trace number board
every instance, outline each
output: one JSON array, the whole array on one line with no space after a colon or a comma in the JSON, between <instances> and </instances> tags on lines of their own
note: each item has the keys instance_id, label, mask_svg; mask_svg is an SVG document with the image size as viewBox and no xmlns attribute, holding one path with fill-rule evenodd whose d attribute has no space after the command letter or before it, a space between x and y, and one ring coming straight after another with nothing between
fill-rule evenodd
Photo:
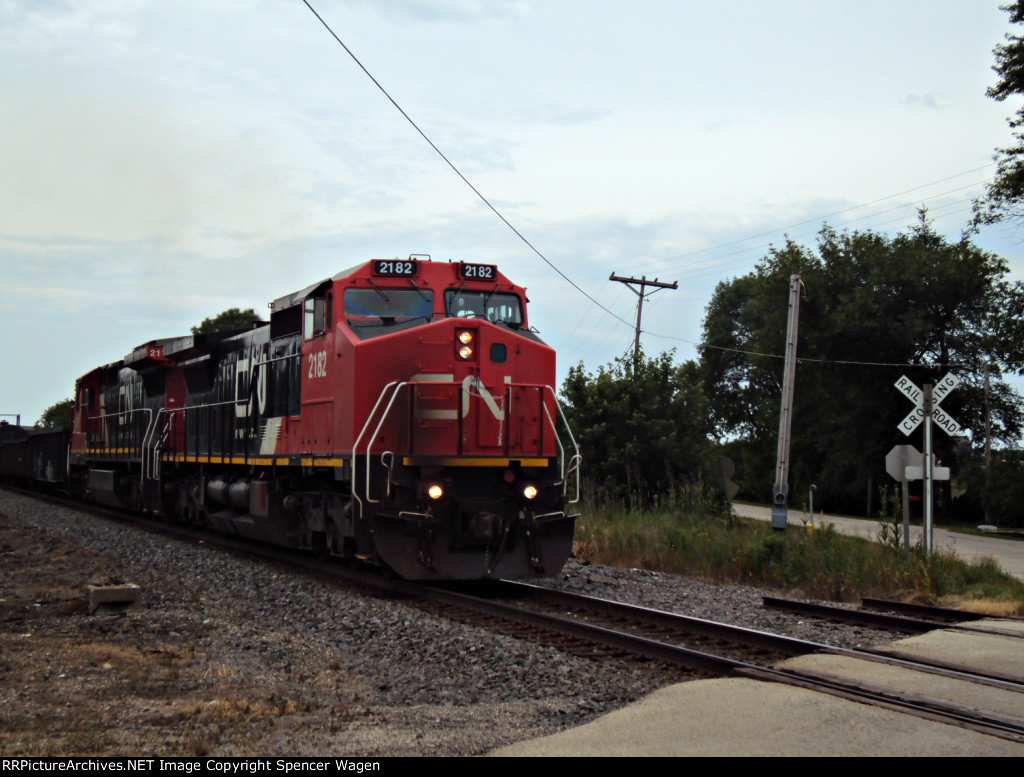
<instances>
[{"instance_id":1,"label":"number board","mask_svg":"<svg viewBox=\"0 0 1024 777\"><path fill-rule=\"evenodd\" d=\"M393 277L413 277L417 275L418 271L418 262L415 260L395 260L374 260L373 273L376 276Z\"/></svg>"},{"instance_id":2,"label":"number board","mask_svg":"<svg viewBox=\"0 0 1024 777\"><path fill-rule=\"evenodd\" d=\"M496 265L467 263L460 263L460 277L465 280L490 281L496 281L498 272Z\"/></svg>"}]
</instances>

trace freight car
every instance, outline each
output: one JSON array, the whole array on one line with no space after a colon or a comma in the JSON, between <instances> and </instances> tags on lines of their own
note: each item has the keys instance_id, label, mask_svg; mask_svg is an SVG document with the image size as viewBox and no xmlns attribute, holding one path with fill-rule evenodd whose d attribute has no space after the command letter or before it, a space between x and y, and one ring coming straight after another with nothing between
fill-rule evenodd
<instances>
[{"instance_id":1,"label":"freight car","mask_svg":"<svg viewBox=\"0 0 1024 777\"><path fill-rule=\"evenodd\" d=\"M0 422L0 476L5 480L30 487L66 490L68 477L69 430L65 428L48 428L26 427Z\"/></svg>"},{"instance_id":2,"label":"freight car","mask_svg":"<svg viewBox=\"0 0 1024 777\"><path fill-rule=\"evenodd\" d=\"M403 259L371 260L270 303L270 322L242 332L191 335L145 342L121 360L90 371L76 382L67 478L69 490L77 496L263 541L369 563L410 579L521 578L556 575L571 552L576 516L567 509L578 501L580 456L555 396L555 352L529 327L526 292L491 264L433 261L427 255Z\"/></svg>"}]
</instances>

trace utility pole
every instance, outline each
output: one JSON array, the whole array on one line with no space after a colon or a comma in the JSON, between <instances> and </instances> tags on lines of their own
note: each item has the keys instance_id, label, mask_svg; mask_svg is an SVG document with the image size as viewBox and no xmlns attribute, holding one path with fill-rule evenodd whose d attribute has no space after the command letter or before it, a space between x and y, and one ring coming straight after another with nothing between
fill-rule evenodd
<instances>
[{"instance_id":1,"label":"utility pole","mask_svg":"<svg viewBox=\"0 0 1024 777\"><path fill-rule=\"evenodd\" d=\"M990 393L991 389L990 370L990 361L985 363L985 383L984 406L985 434L984 475L985 487L987 491L990 481L991 453L991 412ZM985 524L991 524L990 508L986 505L984 508L984 520Z\"/></svg>"},{"instance_id":2,"label":"utility pole","mask_svg":"<svg viewBox=\"0 0 1024 777\"><path fill-rule=\"evenodd\" d=\"M643 275L641 279L620 277L613 272L608 279L626 284L629 289L639 296L635 332L634 357L634 364L636 364L640 353L640 343L642 308L645 297L650 295L661 289L678 289L678 282L667 283L658 281L656 277L652 282ZM640 287L639 291L632 286L637 283ZM649 292L644 290L649 286L653 289Z\"/></svg>"},{"instance_id":3,"label":"utility pole","mask_svg":"<svg viewBox=\"0 0 1024 777\"><path fill-rule=\"evenodd\" d=\"M793 397L795 382L800 293L803 284L801 275L793 274L791 280L782 398L780 417L776 474L773 492L772 526L774 530L785 530L788 523L788 476Z\"/></svg>"}]
</instances>

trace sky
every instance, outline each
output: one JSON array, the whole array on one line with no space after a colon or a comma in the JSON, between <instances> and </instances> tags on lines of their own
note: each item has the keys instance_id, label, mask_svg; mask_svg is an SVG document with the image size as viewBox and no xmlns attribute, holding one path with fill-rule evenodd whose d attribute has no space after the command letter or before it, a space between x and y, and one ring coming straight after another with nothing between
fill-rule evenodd
<instances>
[{"instance_id":1,"label":"sky","mask_svg":"<svg viewBox=\"0 0 1024 777\"><path fill-rule=\"evenodd\" d=\"M992 50L1011 28L998 0L777 0L633 0L310 0L310 4L410 119L515 229L510 229L425 140L301 0L0 0L0 411L31 423L50 405L73 394L74 379L154 338L177 336L228 307L254 308L266 317L266 303L370 258L417 255L494 264L529 291L531 323L558 352L560 377L580 361L590 372L625 354L633 342L637 296L609 274L678 281L679 289L654 293L643 306L643 347L650 354L675 347L678 360L694 358L706 307L717 284L746 273L786 236L811 247L825 220L836 229L901 230L926 206L938 231L956 239L970 218L970 204L993 175L993 151L1011 141L1007 120L1020 106L984 96L995 80ZM975 242L1007 259L1014 279L1024 278L1024 250L1013 228L988 227Z\"/></svg>"}]
</instances>

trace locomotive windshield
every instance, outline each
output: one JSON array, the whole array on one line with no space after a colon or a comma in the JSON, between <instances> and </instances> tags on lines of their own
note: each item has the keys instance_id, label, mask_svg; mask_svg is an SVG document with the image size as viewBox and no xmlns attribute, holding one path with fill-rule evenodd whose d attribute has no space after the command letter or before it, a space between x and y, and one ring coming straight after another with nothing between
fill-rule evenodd
<instances>
[{"instance_id":1,"label":"locomotive windshield","mask_svg":"<svg viewBox=\"0 0 1024 777\"><path fill-rule=\"evenodd\" d=\"M434 311L433 291L420 289L366 289L346 289L345 296L345 313L348 318L407 319L421 317L431 318Z\"/></svg>"},{"instance_id":2,"label":"locomotive windshield","mask_svg":"<svg viewBox=\"0 0 1024 777\"><path fill-rule=\"evenodd\" d=\"M449 316L467 318L484 318L492 322L503 322L517 327L523 323L522 302L517 294L449 289L445 293L446 309Z\"/></svg>"}]
</instances>

